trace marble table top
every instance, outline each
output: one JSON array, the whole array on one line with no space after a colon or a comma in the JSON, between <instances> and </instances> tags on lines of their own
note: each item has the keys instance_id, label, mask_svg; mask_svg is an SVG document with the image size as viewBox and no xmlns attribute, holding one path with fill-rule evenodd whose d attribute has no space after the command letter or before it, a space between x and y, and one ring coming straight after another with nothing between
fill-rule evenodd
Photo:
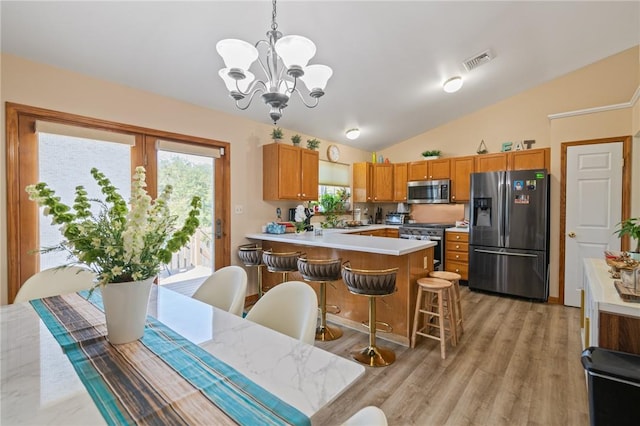
<instances>
[{"instance_id":1,"label":"marble table top","mask_svg":"<svg viewBox=\"0 0 640 426\"><path fill-rule=\"evenodd\" d=\"M203 303L159 286L153 286L148 313L234 368L251 380L310 417L337 397L364 374L365 368L361 365ZM0 306L0 386L1 391L0 424L60 424L71 425L104 424L104 421L65 354L29 303Z\"/></svg>"}]
</instances>

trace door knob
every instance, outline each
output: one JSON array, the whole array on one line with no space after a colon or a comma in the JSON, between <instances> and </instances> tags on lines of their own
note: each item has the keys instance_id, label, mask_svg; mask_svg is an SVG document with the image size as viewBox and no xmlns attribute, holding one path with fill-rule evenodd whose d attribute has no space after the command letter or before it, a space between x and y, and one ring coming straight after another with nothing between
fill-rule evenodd
<instances>
[{"instance_id":1,"label":"door knob","mask_svg":"<svg viewBox=\"0 0 640 426\"><path fill-rule=\"evenodd\" d=\"M568 235L571 238L575 238L576 236L575 232L569 232Z\"/></svg>"}]
</instances>

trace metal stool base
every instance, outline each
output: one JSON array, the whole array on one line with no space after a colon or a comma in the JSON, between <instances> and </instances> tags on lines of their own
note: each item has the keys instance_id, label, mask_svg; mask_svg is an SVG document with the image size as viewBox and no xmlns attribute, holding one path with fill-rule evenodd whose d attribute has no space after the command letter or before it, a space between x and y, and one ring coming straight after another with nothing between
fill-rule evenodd
<instances>
[{"instance_id":1,"label":"metal stool base","mask_svg":"<svg viewBox=\"0 0 640 426\"><path fill-rule=\"evenodd\" d=\"M328 325L318 327L316 330L315 340L322 341L330 341L335 340L339 338L343 335L343 331L340 328Z\"/></svg>"},{"instance_id":2,"label":"metal stool base","mask_svg":"<svg viewBox=\"0 0 640 426\"><path fill-rule=\"evenodd\" d=\"M374 346L368 346L363 348L361 347L354 348L350 353L353 359L363 364L373 367L381 367L390 365L394 362L396 357L394 351L386 348Z\"/></svg>"}]
</instances>

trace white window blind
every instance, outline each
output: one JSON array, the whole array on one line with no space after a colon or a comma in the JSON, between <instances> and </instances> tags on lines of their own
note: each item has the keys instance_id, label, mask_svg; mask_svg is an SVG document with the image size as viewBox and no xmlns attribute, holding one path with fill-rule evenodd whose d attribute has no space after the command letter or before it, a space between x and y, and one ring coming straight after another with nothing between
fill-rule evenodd
<instances>
[{"instance_id":1,"label":"white window blind","mask_svg":"<svg viewBox=\"0 0 640 426\"><path fill-rule=\"evenodd\" d=\"M158 140L156 146L158 150L187 154L216 158L220 158L222 154L221 149L202 145L194 145L163 140Z\"/></svg>"},{"instance_id":2,"label":"white window blind","mask_svg":"<svg viewBox=\"0 0 640 426\"><path fill-rule=\"evenodd\" d=\"M37 120L35 124L35 130L36 132L93 140L121 143L132 146L135 146L135 135L98 129L65 124L40 120Z\"/></svg>"},{"instance_id":3,"label":"white window blind","mask_svg":"<svg viewBox=\"0 0 640 426\"><path fill-rule=\"evenodd\" d=\"M346 187L350 185L349 175L350 167L348 164L339 163L335 163L323 160L319 160L319 185L343 186Z\"/></svg>"}]
</instances>

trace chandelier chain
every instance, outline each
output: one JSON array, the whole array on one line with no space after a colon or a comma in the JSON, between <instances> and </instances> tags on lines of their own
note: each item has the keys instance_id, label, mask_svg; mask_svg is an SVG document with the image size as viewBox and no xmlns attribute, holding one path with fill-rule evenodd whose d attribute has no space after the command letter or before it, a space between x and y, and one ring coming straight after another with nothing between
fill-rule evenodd
<instances>
[{"instance_id":1,"label":"chandelier chain","mask_svg":"<svg viewBox=\"0 0 640 426\"><path fill-rule=\"evenodd\" d=\"M278 25L276 22L276 0L273 0L272 3L273 7L272 16L272 20L271 29L276 32Z\"/></svg>"}]
</instances>

